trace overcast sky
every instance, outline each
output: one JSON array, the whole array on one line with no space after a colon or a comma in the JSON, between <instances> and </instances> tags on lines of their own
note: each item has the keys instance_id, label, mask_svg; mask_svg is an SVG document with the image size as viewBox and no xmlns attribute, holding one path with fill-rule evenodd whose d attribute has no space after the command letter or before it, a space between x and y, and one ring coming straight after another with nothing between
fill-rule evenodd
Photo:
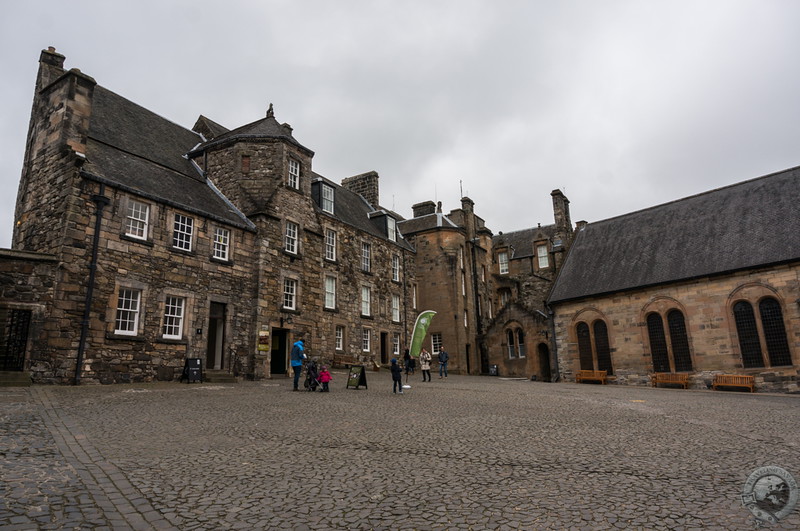
<instances>
[{"instance_id":1,"label":"overcast sky","mask_svg":"<svg viewBox=\"0 0 800 531\"><path fill-rule=\"evenodd\" d=\"M66 68L78 68L105 87L189 129L200 113L231 129L262 118L272 101L278 121L291 123L297 140L314 151L313 170L335 181L374 169L381 175L381 203L410 218L412 204L427 200L441 201L445 212L459 207L462 193L474 199L476 211L495 234L553 222L550 191L559 188L570 198L572 220L597 221L800 165L800 2L792 0L620 0L550 1L390 0L137 1L133 2L21 0L4 4L0 27L0 184L0 247L9 247L39 52L50 45L66 56Z\"/></svg>"}]
</instances>

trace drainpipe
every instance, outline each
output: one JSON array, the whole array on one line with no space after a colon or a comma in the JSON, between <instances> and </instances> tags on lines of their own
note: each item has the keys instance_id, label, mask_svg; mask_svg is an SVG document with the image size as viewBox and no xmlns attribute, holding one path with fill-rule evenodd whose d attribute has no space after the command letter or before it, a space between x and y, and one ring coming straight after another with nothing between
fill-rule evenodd
<instances>
[{"instance_id":1,"label":"drainpipe","mask_svg":"<svg viewBox=\"0 0 800 531\"><path fill-rule=\"evenodd\" d=\"M80 385L82 363L86 345L86 339L88 332L97 265L97 259L103 210L110 203L110 199L104 196L105 186L101 182L99 194L91 196L91 200L96 204L94 233L92 247L92 256L89 269L89 276L79 343L76 362L76 369L74 379L74 385Z\"/></svg>"},{"instance_id":2,"label":"drainpipe","mask_svg":"<svg viewBox=\"0 0 800 531\"><path fill-rule=\"evenodd\" d=\"M560 380L560 372L558 362L557 344L555 331L554 310L547 304L547 311L549 316L549 320L551 340L551 382L556 382Z\"/></svg>"}]
</instances>

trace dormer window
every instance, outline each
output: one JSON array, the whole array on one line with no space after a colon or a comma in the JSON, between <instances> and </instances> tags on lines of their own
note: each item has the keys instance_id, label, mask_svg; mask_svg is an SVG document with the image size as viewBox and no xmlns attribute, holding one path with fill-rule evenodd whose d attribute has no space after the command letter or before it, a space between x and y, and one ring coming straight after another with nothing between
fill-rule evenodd
<instances>
[{"instance_id":1,"label":"dormer window","mask_svg":"<svg viewBox=\"0 0 800 531\"><path fill-rule=\"evenodd\" d=\"M389 241L397 242L396 231L396 220L388 215L387 217L387 232Z\"/></svg>"},{"instance_id":2,"label":"dormer window","mask_svg":"<svg viewBox=\"0 0 800 531\"><path fill-rule=\"evenodd\" d=\"M498 257L499 273L502 274L508 274L509 271L508 266L508 253L504 251L498 253Z\"/></svg>"},{"instance_id":3,"label":"dormer window","mask_svg":"<svg viewBox=\"0 0 800 531\"><path fill-rule=\"evenodd\" d=\"M300 164L297 160L289 159L288 167L289 169L287 184L288 187L298 190L300 189Z\"/></svg>"},{"instance_id":4,"label":"dormer window","mask_svg":"<svg viewBox=\"0 0 800 531\"><path fill-rule=\"evenodd\" d=\"M323 211L334 215L334 188L326 184L322 184L321 187L322 192L321 207Z\"/></svg>"},{"instance_id":5,"label":"dormer window","mask_svg":"<svg viewBox=\"0 0 800 531\"><path fill-rule=\"evenodd\" d=\"M548 252L546 244L541 244L536 246L536 251L539 269L549 268L549 259Z\"/></svg>"}]
</instances>

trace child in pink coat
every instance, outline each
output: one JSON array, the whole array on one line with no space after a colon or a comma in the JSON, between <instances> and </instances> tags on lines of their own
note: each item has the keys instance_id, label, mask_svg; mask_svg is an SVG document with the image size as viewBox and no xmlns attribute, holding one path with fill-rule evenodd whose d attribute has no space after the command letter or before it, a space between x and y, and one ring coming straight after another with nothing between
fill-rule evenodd
<instances>
[{"instance_id":1,"label":"child in pink coat","mask_svg":"<svg viewBox=\"0 0 800 531\"><path fill-rule=\"evenodd\" d=\"M321 370L318 376L318 379L322 386L321 392L329 392L329 383L333 378L328 370L327 366L322 366Z\"/></svg>"}]
</instances>

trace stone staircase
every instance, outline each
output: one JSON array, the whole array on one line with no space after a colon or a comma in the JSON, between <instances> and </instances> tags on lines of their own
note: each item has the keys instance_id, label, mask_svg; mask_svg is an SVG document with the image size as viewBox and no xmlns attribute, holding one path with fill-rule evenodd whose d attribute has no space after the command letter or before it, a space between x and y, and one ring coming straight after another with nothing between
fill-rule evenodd
<instances>
[{"instance_id":1,"label":"stone staircase","mask_svg":"<svg viewBox=\"0 0 800 531\"><path fill-rule=\"evenodd\" d=\"M224 370L204 370L203 375L203 383L237 383L236 377L232 374Z\"/></svg>"},{"instance_id":2,"label":"stone staircase","mask_svg":"<svg viewBox=\"0 0 800 531\"><path fill-rule=\"evenodd\" d=\"M30 376L27 372L19 371L0 371L0 387L28 387L32 385L32 382Z\"/></svg>"}]
</instances>

